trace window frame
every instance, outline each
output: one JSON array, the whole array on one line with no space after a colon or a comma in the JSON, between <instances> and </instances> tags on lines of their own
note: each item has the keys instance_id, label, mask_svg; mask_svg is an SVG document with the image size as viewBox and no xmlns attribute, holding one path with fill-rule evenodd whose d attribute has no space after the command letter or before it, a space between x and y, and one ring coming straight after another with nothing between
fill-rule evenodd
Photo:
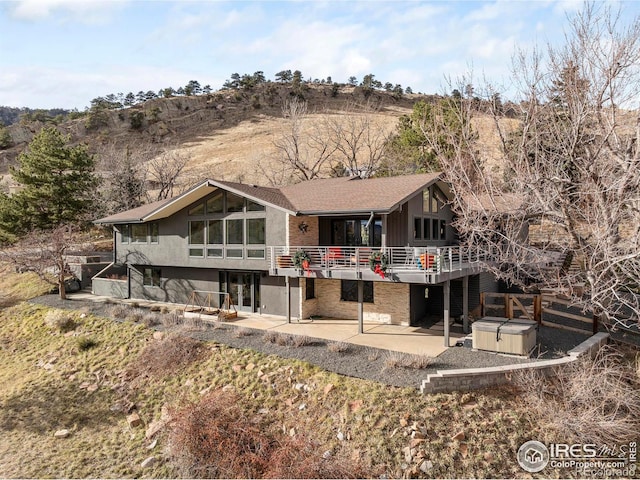
<instances>
[{"instance_id":1,"label":"window frame","mask_svg":"<svg viewBox=\"0 0 640 480\"><path fill-rule=\"evenodd\" d=\"M358 302L357 288L359 280L341 279L340 301L349 302ZM368 303L375 304L374 281L364 281L363 303Z\"/></svg>"},{"instance_id":2,"label":"window frame","mask_svg":"<svg viewBox=\"0 0 640 480\"><path fill-rule=\"evenodd\" d=\"M157 267L144 267L143 272L143 286L146 287L160 288L162 283L162 269ZM148 278L150 281L150 283L147 283Z\"/></svg>"}]
</instances>

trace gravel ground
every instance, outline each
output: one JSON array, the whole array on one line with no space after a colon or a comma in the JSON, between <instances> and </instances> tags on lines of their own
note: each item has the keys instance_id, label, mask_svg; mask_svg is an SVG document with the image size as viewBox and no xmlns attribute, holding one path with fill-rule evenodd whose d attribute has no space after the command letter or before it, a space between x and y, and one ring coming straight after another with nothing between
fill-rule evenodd
<instances>
[{"instance_id":1,"label":"gravel ground","mask_svg":"<svg viewBox=\"0 0 640 480\"><path fill-rule=\"evenodd\" d=\"M418 387L427 374L437 370L499 366L525 362L531 360L474 350L463 347L450 348L433 360L427 368L418 369L388 366L395 359L394 354L386 350L352 345L345 352L331 352L325 339L311 339L311 344L299 347L289 346L279 346L264 339L265 332L261 330L242 328L243 335L238 335L238 329L231 323L226 323L220 328L195 329L182 326L177 328L200 340L212 341L243 349L249 349L286 358L299 359L340 374L353 377L371 380L395 386L408 387ZM538 347L534 356L540 358L552 358L560 356L590 336L546 327L541 327L538 333ZM99 316L109 317L109 312L113 305L83 300L72 300L62 301L55 295L46 295L31 300L31 302L52 307L86 311ZM163 331L162 325L154 328Z\"/></svg>"}]
</instances>

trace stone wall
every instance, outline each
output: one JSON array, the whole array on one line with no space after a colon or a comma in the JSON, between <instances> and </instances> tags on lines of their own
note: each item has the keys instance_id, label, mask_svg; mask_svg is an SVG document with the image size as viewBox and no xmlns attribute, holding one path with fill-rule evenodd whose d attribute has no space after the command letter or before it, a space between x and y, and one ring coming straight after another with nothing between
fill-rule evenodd
<instances>
[{"instance_id":1,"label":"stone wall","mask_svg":"<svg viewBox=\"0 0 640 480\"><path fill-rule=\"evenodd\" d=\"M607 333L602 332L594 335L573 349L569 351L567 356L556 359L495 367L442 370L429 374L426 379L422 381L421 393L425 394L478 389L508 383L511 376L516 372L531 369L540 370L546 374L552 374L554 370L574 361L586 354L593 356L607 343L609 337Z\"/></svg>"},{"instance_id":2,"label":"stone wall","mask_svg":"<svg viewBox=\"0 0 640 480\"><path fill-rule=\"evenodd\" d=\"M387 324L410 325L410 284L406 284L386 282L374 282L374 303L364 303L364 321ZM332 318L358 320L358 302L341 301L341 281L333 279L315 279L316 298L312 300L301 300L301 310L306 318L314 314Z\"/></svg>"}]
</instances>

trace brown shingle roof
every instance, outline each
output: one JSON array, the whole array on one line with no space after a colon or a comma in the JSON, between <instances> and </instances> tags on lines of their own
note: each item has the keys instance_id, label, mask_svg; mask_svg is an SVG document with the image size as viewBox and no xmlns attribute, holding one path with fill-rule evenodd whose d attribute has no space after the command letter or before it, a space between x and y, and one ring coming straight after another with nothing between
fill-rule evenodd
<instances>
[{"instance_id":1,"label":"brown shingle roof","mask_svg":"<svg viewBox=\"0 0 640 480\"><path fill-rule=\"evenodd\" d=\"M173 200L174 199L167 199L146 204L136 208L114 214L94 221L94 223L101 224L135 223L143 221L144 217L159 209Z\"/></svg>"},{"instance_id":2,"label":"brown shingle roof","mask_svg":"<svg viewBox=\"0 0 640 480\"><path fill-rule=\"evenodd\" d=\"M359 177L320 179L305 182L281 188L282 192L298 212L310 214L318 213L377 212L388 212L392 210L429 184L435 181L440 177L440 173L416 174L415 175L361 179Z\"/></svg>"},{"instance_id":3,"label":"brown shingle roof","mask_svg":"<svg viewBox=\"0 0 640 480\"><path fill-rule=\"evenodd\" d=\"M130 210L112 215L95 221L95 223L107 223L111 224L139 222L166 217L185 207L186 203L193 202L208 195L215 188L222 188L285 210L291 213L312 214L367 213L371 212L382 213L390 212L428 185L439 179L440 172L405 176L362 179L358 177L349 177L318 179L280 188L265 187L241 183L212 180L206 181L181 196L149 204Z\"/></svg>"}]
</instances>

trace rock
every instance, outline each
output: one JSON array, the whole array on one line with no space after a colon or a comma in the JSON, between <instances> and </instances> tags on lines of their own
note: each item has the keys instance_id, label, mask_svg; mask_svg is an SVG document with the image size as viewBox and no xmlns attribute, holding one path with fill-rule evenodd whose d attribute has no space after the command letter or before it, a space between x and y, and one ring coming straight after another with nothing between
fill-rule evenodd
<instances>
[{"instance_id":1,"label":"rock","mask_svg":"<svg viewBox=\"0 0 640 480\"><path fill-rule=\"evenodd\" d=\"M157 421L152 421L149 425L145 433L145 437L148 439L152 438L155 435L164 428L165 424L166 423L160 420L155 420Z\"/></svg>"},{"instance_id":2,"label":"rock","mask_svg":"<svg viewBox=\"0 0 640 480\"><path fill-rule=\"evenodd\" d=\"M402 453L404 454L404 458L406 463L410 464L412 460L413 456L411 452L411 447L407 446L402 449Z\"/></svg>"},{"instance_id":3,"label":"rock","mask_svg":"<svg viewBox=\"0 0 640 480\"><path fill-rule=\"evenodd\" d=\"M260 378L261 378L266 375L265 374L262 370L259 370L257 373L257 377Z\"/></svg>"},{"instance_id":4,"label":"rock","mask_svg":"<svg viewBox=\"0 0 640 480\"><path fill-rule=\"evenodd\" d=\"M50 362L43 365L42 368L46 370L52 370L54 367L53 363Z\"/></svg>"},{"instance_id":5,"label":"rock","mask_svg":"<svg viewBox=\"0 0 640 480\"><path fill-rule=\"evenodd\" d=\"M290 437L294 437L296 435L296 431L295 428L292 427L289 431L289 435Z\"/></svg>"},{"instance_id":6,"label":"rock","mask_svg":"<svg viewBox=\"0 0 640 480\"><path fill-rule=\"evenodd\" d=\"M156 437L147 447L146 446L147 450L152 450L157 446L158 440Z\"/></svg>"},{"instance_id":7,"label":"rock","mask_svg":"<svg viewBox=\"0 0 640 480\"><path fill-rule=\"evenodd\" d=\"M116 403L110 406L110 411L116 413L122 412L124 409L123 405L119 403Z\"/></svg>"},{"instance_id":8,"label":"rock","mask_svg":"<svg viewBox=\"0 0 640 480\"><path fill-rule=\"evenodd\" d=\"M298 409L301 411L306 409L306 405L307 404L303 403L299 405Z\"/></svg>"},{"instance_id":9,"label":"rock","mask_svg":"<svg viewBox=\"0 0 640 480\"><path fill-rule=\"evenodd\" d=\"M153 339L158 341L163 339L165 335L164 332L159 331L155 331L153 334Z\"/></svg>"},{"instance_id":10,"label":"rock","mask_svg":"<svg viewBox=\"0 0 640 480\"><path fill-rule=\"evenodd\" d=\"M462 406L462 408L466 410L470 410L476 408L478 404L474 401L470 401L472 402L467 403Z\"/></svg>"},{"instance_id":11,"label":"rock","mask_svg":"<svg viewBox=\"0 0 640 480\"><path fill-rule=\"evenodd\" d=\"M331 458L332 454L330 450L329 449L322 454L322 458L325 459Z\"/></svg>"},{"instance_id":12,"label":"rock","mask_svg":"<svg viewBox=\"0 0 640 480\"><path fill-rule=\"evenodd\" d=\"M127 421L130 427L134 428L138 427L142 425L142 421L140 417L136 412L129 414L127 417Z\"/></svg>"},{"instance_id":13,"label":"rock","mask_svg":"<svg viewBox=\"0 0 640 480\"><path fill-rule=\"evenodd\" d=\"M160 420L166 423L167 422L171 420L171 417L169 405L165 403L165 404L162 405L161 410L161 416Z\"/></svg>"},{"instance_id":14,"label":"rock","mask_svg":"<svg viewBox=\"0 0 640 480\"><path fill-rule=\"evenodd\" d=\"M66 438L70 436L71 432L67 429L62 429L55 432L54 435L55 438Z\"/></svg>"},{"instance_id":15,"label":"rock","mask_svg":"<svg viewBox=\"0 0 640 480\"><path fill-rule=\"evenodd\" d=\"M88 386L87 389L88 392L93 392L97 391L99 387L98 384L92 384Z\"/></svg>"},{"instance_id":16,"label":"rock","mask_svg":"<svg viewBox=\"0 0 640 480\"><path fill-rule=\"evenodd\" d=\"M84 313L83 313L78 317L81 319L83 319L87 317L88 316Z\"/></svg>"},{"instance_id":17,"label":"rock","mask_svg":"<svg viewBox=\"0 0 640 480\"><path fill-rule=\"evenodd\" d=\"M234 386L230 384L228 384L222 387L222 391L225 392L234 390Z\"/></svg>"},{"instance_id":18,"label":"rock","mask_svg":"<svg viewBox=\"0 0 640 480\"><path fill-rule=\"evenodd\" d=\"M304 389L305 385L301 383L297 383L294 385L294 389L300 391L302 391Z\"/></svg>"},{"instance_id":19,"label":"rock","mask_svg":"<svg viewBox=\"0 0 640 480\"><path fill-rule=\"evenodd\" d=\"M85 382L87 381L83 382L82 382L79 387L81 389L85 389L89 387L90 384L91 386L90 382Z\"/></svg>"},{"instance_id":20,"label":"rock","mask_svg":"<svg viewBox=\"0 0 640 480\"><path fill-rule=\"evenodd\" d=\"M348 404L351 412L354 413L358 411L362 408L363 403L364 402L360 399L353 401Z\"/></svg>"},{"instance_id":21,"label":"rock","mask_svg":"<svg viewBox=\"0 0 640 480\"><path fill-rule=\"evenodd\" d=\"M255 369L256 365L254 363L250 363L245 367L247 371L251 371Z\"/></svg>"},{"instance_id":22,"label":"rock","mask_svg":"<svg viewBox=\"0 0 640 480\"><path fill-rule=\"evenodd\" d=\"M393 430L389 437L389 438L393 438L395 436L399 429L397 428Z\"/></svg>"},{"instance_id":23,"label":"rock","mask_svg":"<svg viewBox=\"0 0 640 480\"><path fill-rule=\"evenodd\" d=\"M485 452L483 456L484 460L488 462L492 462L494 459L495 458L493 453L491 452Z\"/></svg>"},{"instance_id":24,"label":"rock","mask_svg":"<svg viewBox=\"0 0 640 480\"><path fill-rule=\"evenodd\" d=\"M190 379L187 379L184 384L185 387L190 387L194 385L194 381L191 377Z\"/></svg>"},{"instance_id":25,"label":"rock","mask_svg":"<svg viewBox=\"0 0 640 480\"><path fill-rule=\"evenodd\" d=\"M328 384L324 387L323 392L325 396L329 394L334 388L334 385L332 384Z\"/></svg>"},{"instance_id":26,"label":"rock","mask_svg":"<svg viewBox=\"0 0 640 480\"><path fill-rule=\"evenodd\" d=\"M401 427L407 427L408 423L408 420L404 417L400 419L400 423Z\"/></svg>"},{"instance_id":27,"label":"rock","mask_svg":"<svg viewBox=\"0 0 640 480\"><path fill-rule=\"evenodd\" d=\"M433 468L433 463L429 460L424 460L420 465L420 471L421 471L426 474L428 474Z\"/></svg>"},{"instance_id":28,"label":"rock","mask_svg":"<svg viewBox=\"0 0 640 480\"><path fill-rule=\"evenodd\" d=\"M420 431L413 431L411 435L411 436L413 439L422 440L426 439L426 435Z\"/></svg>"},{"instance_id":29,"label":"rock","mask_svg":"<svg viewBox=\"0 0 640 480\"><path fill-rule=\"evenodd\" d=\"M144 468L148 468L152 466L156 463L156 459L155 456L151 456L147 458L141 463L141 467Z\"/></svg>"},{"instance_id":30,"label":"rock","mask_svg":"<svg viewBox=\"0 0 640 480\"><path fill-rule=\"evenodd\" d=\"M237 373L241 371L243 367L240 365L237 364L232 366L232 370Z\"/></svg>"},{"instance_id":31,"label":"rock","mask_svg":"<svg viewBox=\"0 0 640 480\"><path fill-rule=\"evenodd\" d=\"M465 439L465 435L464 431L460 431L450 438L453 440L456 440L461 441Z\"/></svg>"},{"instance_id":32,"label":"rock","mask_svg":"<svg viewBox=\"0 0 640 480\"><path fill-rule=\"evenodd\" d=\"M201 396L202 395L205 395L211 391L212 387L213 386L210 386L203 389L199 392Z\"/></svg>"},{"instance_id":33,"label":"rock","mask_svg":"<svg viewBox=\"0 0 640 480\"><path fill-rule=\"evenodd\" d=\"M339 431L336 436L339 441L343 441L345 437L343 433L340 431Z\"/></svg>"},{"instance_id":34,"label":"rock","mask_svg":"<svg viewBox=\"0 0 640 480\"><path fill-rule=\"evenodd\" d=\"M265 415L269 413L269 409L267 408L262 408L258 410L258 413L262 415Z\"/></svg>"},{"instance_id":35,"label":"rock","mask_svg":"<svg viewBox=\"0 0 640 480\"><path fill-rule=\"evenodd\" d=\"M461 454L463 458L466 458L468 454L468 447L466 443L462 443L459 445L459 449Z\"/></svg>"},{"instance_id":36,"label":"rock","mask_svg":"<svg viewBox=\"0 0 640 480\"><path fill-rule=\"evenodd\" d=\"M413 448L417 447L419 445L425 441L425 439L421 438L419 439L415 438L411 440L410 445Z\"/></svg>"}]
</instances>

